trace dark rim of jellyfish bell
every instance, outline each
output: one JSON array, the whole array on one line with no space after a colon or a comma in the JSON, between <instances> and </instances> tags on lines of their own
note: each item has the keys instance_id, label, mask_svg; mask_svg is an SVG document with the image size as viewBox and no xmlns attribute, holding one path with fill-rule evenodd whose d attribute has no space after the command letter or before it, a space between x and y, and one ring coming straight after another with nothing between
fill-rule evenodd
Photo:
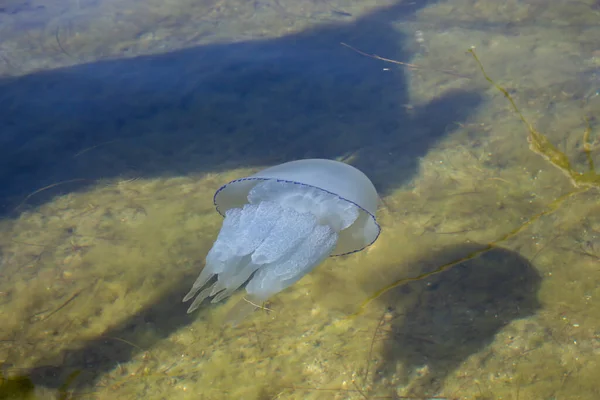
<instances>
[{"instance_id":1,"label":"dark rim of jellyfish bell","mask_svg":"<svg viewBox=\"0 0 600 400\"><path fill-rule=\"evenodd\" d=\"M224 217L225 217L224 213L219 208L216 201L218 194L228 186L237 182L257 180L255 181L265 181L274 180L278 182L292 183L298 185L317 189L339 198L352 204L369 215L371 217L377 228L377 234L373 240L362 248L345 253L334 255L336 257L355 253L359 252L372 245L378 238L381 232L381 228L377 221L375 216L367 210L354 202L327 190L311 185L305 184L300 182L281 179L256 177L247 177L234 180L220 187L215 193L213 197L213 203L218 213Z\"/></svg>"}]
</instances>

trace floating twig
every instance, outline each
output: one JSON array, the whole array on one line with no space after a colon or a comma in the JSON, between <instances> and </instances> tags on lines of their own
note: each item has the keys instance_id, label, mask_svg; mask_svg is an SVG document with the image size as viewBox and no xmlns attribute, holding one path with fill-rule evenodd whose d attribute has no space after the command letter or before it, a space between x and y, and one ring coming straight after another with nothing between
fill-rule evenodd
<instances>
[{"instance_id":1,"label":"floating twig","mask_svg":"<svg viewBox=\"0 0 600 400\"><path fill-rule=\"evenodd\" d=\"M452 75L457 77L470 79L470 76L463 75L451 70L439 69L425 67L414 64L399 61L364 52L354 47L343 42L340 43L340 44L364 56L386 62L404 66L413 69L427 69L435 71Z\"/></svg>"},{"instance_id":2,"label":"floating twig","mask_svg":"<svg viewBox=\"0 0 600 400\"><path fill-rule=\"evenodd\" d=\"M31 193L27 196L15 207L14 211L18 210L21 206L27 202L31 197L45 190L64 184L78 182L85 181L88 179L80 178L75 178L77 179L73 179L52 184L39 189Z\"/></svg>"}]
</instances>

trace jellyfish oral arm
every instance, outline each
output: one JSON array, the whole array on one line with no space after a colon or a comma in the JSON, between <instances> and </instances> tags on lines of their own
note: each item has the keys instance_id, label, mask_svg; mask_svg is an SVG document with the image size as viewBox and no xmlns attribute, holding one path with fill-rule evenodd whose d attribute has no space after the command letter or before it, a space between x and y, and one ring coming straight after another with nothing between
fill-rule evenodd
<instances>
[{"instance_id":1,"label":"jellyfish oral arm","mask_svg":"<svg viewBox=\"0 0 600 400\"><path fill-rule=\"evenodd\" d=\"M339 233L354 223L359 216L359 207L334 195L314 187L273 180L266 180L257 184L248 195L248 203L240 208L232 208L226 212L222 228L213 246L206 257L206 264L184 301L195 298L187 312L193 312L207 297L212 297L212 303L217 302L229 296L246 282L247 304L257 304L292 285L313 269L332 253L338 241ZM242 314L239 309L236 314Z\"/></svg>"}]
</instances>

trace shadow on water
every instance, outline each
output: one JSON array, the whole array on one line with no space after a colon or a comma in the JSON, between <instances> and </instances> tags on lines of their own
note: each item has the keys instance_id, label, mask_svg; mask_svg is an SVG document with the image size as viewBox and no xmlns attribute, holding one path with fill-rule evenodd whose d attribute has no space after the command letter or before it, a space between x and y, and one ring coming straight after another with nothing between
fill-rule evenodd
<instances>
[{"instance_id":1,"label":"shadow on water","mask_svg":"<svg viewBox=\"0 0 600 400\"><path fill-rule=\"evenodd\" d=\"M222 171L231 167L261 165L308 157L332 158L356 152L356 165L370 175L383 194L410 178L419 157L446 132L447 125L465 119L481 101L477 93L452 91L409 114L404 106L409 103L404 70L383 71L381 62L363 57L339 45L343 41L365 50L399 60L409 60L410 55L401 51L403 39L389 24L410 16L427 1L413 5L398 5L373 13L354 23L328 26L277 39L231 44L209 45L160 55L98 62L0 81L0 210L6 216L31 191L62 180L85 179L59 190L81 190L86 183L102 178L171 176ZM189 280L178 282L170 293L96 339L63 354L59 365L41 365L30 370L34 383L58 389L75 370L83 371L76 379L76 386L93 385L99 377L142 350L113 337L136 343L150 325L154 331L154 343L191 322L180 297L189 289ZM405 328L421 322L417 330L441 328L428 321L427 311L447 307L443 296L457 291L445 281L423 293L419 310L411 311L413 322L397 328L400 336ZM382 154L377 160L404 172L383 178L363 153ZM28 200L30 206L39 205L58 192L49 189ZM482 284L468 279L446 278L463 287ZM465 274L463 266L442 275ZM444 327L453 338L461 329ZM492 253L470 265L494 257ZM406 359L410 365L418 360ZM144 348L154 344L146 341Z\"/></svg>"},{"instance_id":2,"label":"shadow on water","mask_svg":"<svg viewBox=\"0 0 600 400\"><path fill-rule=\"evenodd\" d=\"M542 278L531 264L517 253L501 248L495 248L478 257L456 265L450 269L419 281L412 282L395 290L384 303L398 314L392 323L382 352L384 359L375 375L380 378L397 374L397 365L404 367L405 385L411 377L407 392L411 395L428 397L438 393L446 377L470 356L479 352L493 341L496 334L511 321L533 315L540 307L537 294ZM484 247L474 244L446 248L419 262L418 274L432 271L442 265ZM423 371L424 366L428 367L428 371Z\"/></svg>"},{"instance_id":3,"label":"shadow on water","mask_svg":"<svg viewBox=\"0 0 600 400\"><path fill-rule=\"evenodd\" d=\"M348 24L337 23L281 38L228 44L213 44L157 55L97 62L0 80L0 212L6 216L33 191L60 182L73 181L41 192L27 199L26 206L36 206L61 193L81 189L98 179L168 176L216 172L242 166L260 166L308 157L334 158L350 154L357 155L355 164L369 174L383 195L409 178L419 157L446 132L447 125L464 120L480 102L479 94L461 91L449 92L410 113L404 70L395 68L383 71L389 64L361 56L339 44L345 42L362 49L396 59L409 61L411 55L401 49L407 40L391 26L391 22L409 18L429 1L420 1L388 7ZM372 165L375 158L380 166Z\"/></svg>"}]
</instances>

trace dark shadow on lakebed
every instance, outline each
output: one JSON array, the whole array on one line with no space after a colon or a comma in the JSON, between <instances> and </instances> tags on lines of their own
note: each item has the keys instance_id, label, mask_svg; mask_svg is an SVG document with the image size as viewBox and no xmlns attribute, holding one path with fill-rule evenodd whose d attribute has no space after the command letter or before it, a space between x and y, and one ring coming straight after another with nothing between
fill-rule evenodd
<instances>
[{"instance_id":1,"label":"dark shadow on lakebed","mask_svg":"<svg viewBox=\"0 0 600 400\"><path fill-rule=\"evenodd\" d=\"M394 317L385 336L386 340L382 354L384 358L374 375L380 378L397 374L399 369L403 371L408 395L421 398L435 396L440 390L445 378L463 363L468 357L481 351L493 341L496 334L512 321L536 314L540 307L537 297L542 278L531 263L517 253L501 248L493 248L477 257L457 264L447 270L397 288L382 300ZM413 270L415 276L437 270L440 266L463 258L488 246L474 243L453 246L433 251L431 256L419 261Z\"/></svg>"},{"instance_id":2,"label":"dark shadow on lakebed","mask_svg":"<svg viewBox=\"0 0 600 400\"><path fill-rule=\"evenodd\" d=\"M213 44L156 55L102 61L0 80L0 215L17 214L25 209L42 204L58 194L84 189L98 179L167 177L223 171L231 168L270 165L295 159L315 157L333 158L356 154L354 163L371 177L382 195L411 178L418 159L456 122L464 121L480 103L480 94L461 91L448 92L428 104L409 111L405 70L358 54L339 44L345 42L363 50L399 60L410 61L411 54L403 50L406 40L390 23L411 18L417 10L431 2L420 1L383 8L352 23L338 22L280 38L225 44ZM37 193L22 204L27 195L50 184L74 180Z\"/></svg>"}]
</instances>

